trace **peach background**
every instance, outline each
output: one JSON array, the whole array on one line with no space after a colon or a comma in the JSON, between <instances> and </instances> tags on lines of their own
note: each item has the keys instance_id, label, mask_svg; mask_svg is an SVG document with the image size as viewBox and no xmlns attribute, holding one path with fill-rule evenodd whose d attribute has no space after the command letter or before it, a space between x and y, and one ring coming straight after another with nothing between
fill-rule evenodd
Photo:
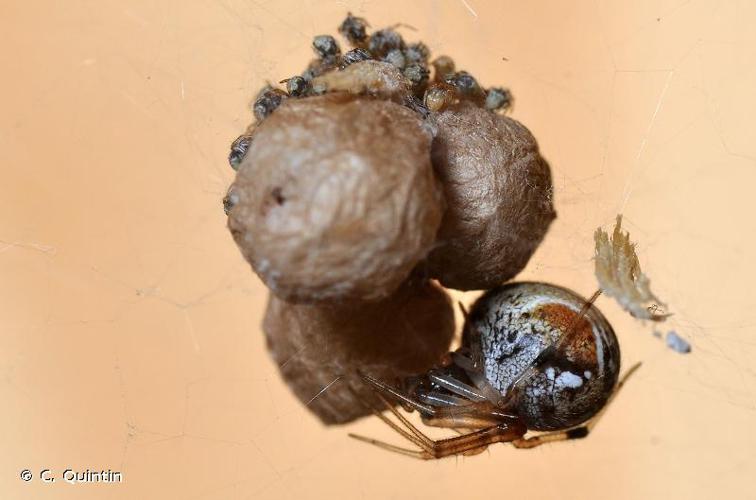
<instances>
[{"instance_id":1,"label":"peach background","mask_svg":"<svg viewBox=\"0 0 756 500\"><path fill-rule=\"evenodd\" d=\"M755 394L754 214L756 82L756 4L747 1L521 2L482 1L254 1L70 2L2 2L0 170L0 497L10 499L471 498L753 498L756 467ZM693 341L694 353L681 357L651 335L653 326L632 320L605 297L598 302L619 333L626 366L641 359L645 364L587 440L522 451L499 444L480 456L425 463L390 454L347 439L347 431L398 440L374 418L339 428L324 428L293 399L267 357L259 327L266 292L243 261L226 230L220 200L233 175L225 160L229 144L251 118L247 102L265 80L278 81L301 70L310 56L310 37L334 30L348 9L367 17L376 28L402 21L418 30L402 29L408 39L425 39L436 53L449 54L484 83L510 85L516 97L514 116L532 128L554 170L559 218L522 278L549 280L589 294L595 288L591 262L593 230L623 211L654 289L676 314L667 325ZM124 484L23 483L19 471L66 467L121 470Z\"/></svg>"}]
</instances>

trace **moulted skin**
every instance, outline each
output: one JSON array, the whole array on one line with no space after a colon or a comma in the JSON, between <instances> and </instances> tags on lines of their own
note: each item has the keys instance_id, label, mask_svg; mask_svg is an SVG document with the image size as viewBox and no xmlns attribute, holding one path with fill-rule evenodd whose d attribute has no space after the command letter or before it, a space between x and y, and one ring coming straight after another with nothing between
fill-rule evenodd
<instances>
[{"instance_id":1,"label":"moulted skin","mask_svg":"<svg viewBox=\"0 0 756 500\"><path fill-rule=\"evenodd\" d=\"M228 226L243 255L272 292L290 302L319 302L353 300L373 301L388 297L407 278L411 270L430 250L442 217L442 194L430 163L431 134L413 111L392 102L339 93L288 100L258 126L232 188L237 201L229 213Z\"/></svg>"},{"instance_id":2,"label":"moulted skin","mask_svg":"<svg viewBox=\"0 0 756 500\"><path fill-rule=\"evenodd\" d=\"M465 327L464 342L481 355L486 380L503 395L513 392L516 411L525 421L529 429L536 430L564 429L580 424L594 415L604 406L617 382L620 365L619 345L612 327L598 309L592 305L583 318L577 318L586 300L568 289L543 283L523 282L505 285L489 291L476 302L471 310ZM550 346L556 346L571 328L575 328L575 336L535 366L536 359Z\"/></svg>"},{"instance_id":3,"label":"moulted skin","mask_svg":"<svg viewBox=\"0 0 756 500\"><path fill-rule=\"evenodd\" d=\"M650 289L650 280L642 271L635 247L631 241L628 233L621 230L622 216L617 214L615 227L611 237L599 227L594 233L595 247L595 273L602 291L607 295L614 297L623 308L636 318L663 321L670 315L655 312L659 305L666 308L666 304L659 299Z\"/></svg>"},{"instance_id":4,"label":"moulted skin","mask_svg":"<svg viewBox=\"0 0 756 500\"><path fill-rule=\"evenodd\" d=\"M499 285L512 278L523 269L541 241L555 216L552 200L551 169L539 153L536 141L528 129L515 120L480 108L468 102L461 102L436 115L437 134L432 145L433 166L444 187L447 208L438 235L437 246L430 255L428 261L430 274L445 286L462 290L486 289Z\"/></svg>"},{"instance_id":5,"label":"moulted skin","mask_svg":"<svg viewBox=\"0 0 756 500\"><path fill-rule=\"evenodd\" d=\"M394 295L382 301L363 304L357 307L346 306L290 304L271 294L263 322L269 351L280 368L281 375L298 398L326 424L344 423L372 413L359 400L370 402L379 409L383 407L372 391L355 373L357 369L387 381L423 372L435 365L448 350L454 331L454 316L450 298L442 288L430 282L404 284Z\"/></svg>"},{"instance_id":6,"label":"moulted skin","mask_svg":"<svg viewBox=\"0 0 756 500\"><path fill-rule=\"evenodd\" d=\"M385 98L400 99L410 94L411 84L398 68L391 63L372 60L366 60L352 64L341 70L328 72L313 79L313 88L319 88L323 91L331 92L338 91L344 91L356 94L366 93Z\"/></svg>"}]
</instances>

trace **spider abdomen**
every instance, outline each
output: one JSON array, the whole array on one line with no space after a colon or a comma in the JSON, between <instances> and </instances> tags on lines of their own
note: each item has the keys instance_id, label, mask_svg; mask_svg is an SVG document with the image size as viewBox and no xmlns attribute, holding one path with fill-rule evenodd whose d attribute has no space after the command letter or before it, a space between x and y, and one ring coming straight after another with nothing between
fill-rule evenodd
<instances>
[{"instance_id":1,"label":"spider abdomen","mask_svg":"<svg viewBox=\"0 0 756 500\"><path fill-rule=\"evenodd\" d=\"M539 430L566 429L586 421L600 411L611 395L618 378L620 361L619 345L612 329L607 320L595 306L591 305L581 317L581 311L587 300L570 290L545 283L523 282L504 285L488 292L477 301L471 311L465 330L465 341L470 348L479 352L487 382L503 395L530 429Z\"/></svg>"}]
</instances>

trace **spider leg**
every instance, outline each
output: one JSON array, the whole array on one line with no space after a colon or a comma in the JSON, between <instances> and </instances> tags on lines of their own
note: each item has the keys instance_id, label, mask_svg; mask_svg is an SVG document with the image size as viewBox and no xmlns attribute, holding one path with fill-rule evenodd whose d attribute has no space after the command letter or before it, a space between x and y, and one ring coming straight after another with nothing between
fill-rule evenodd
<instances>
[{"instance_id":1,"label":"spider leg","mask_svg":"<svg viewBox=\"0 0 756 500\"><path fill-rule=\"evenodd\" d=\"M434 419L435 416L441 419L446 419L451 417L476 415L486 417L494 417L493 423L497 423L501 421L501 417L507 419L514 418L510 415L502 413L499 409L488 400L476 401L465 401L465 404L444 407L440 407L428 404L424 404L410 397L402 392L387 384L368 375L360 374L364 381L365 381L375 389L377 393L381 393L389 395L412 408L419 411L424 418ZM444 427L454 427L454 425L441 425ZM482 426L473 426L477 428Z\"/></svg>"},{"instance_id":2,"label":"spider leg","mask_svg":"<svg viewBox=\"0 0 756 500\"><path fill-rule=\"evenodd\" d=\"M423 418L423 422L427 425L436 427L456 429L460 428L467 429L480 429L495 425L501 424L503 419L499 416L483 413L478 414L458 415L453 414L445 416L428 418ZM517 420L516 416L511 418L513 422Z\"/></svg>"},{"instance_id":3,"label":"spider leg","mask_svg":"<svg viewBox=\"0 0 756 500\"><path fill-rule=\"evenodd\" d=\"M405 427L411 431L411 434L384 415L374 407L366 403L360 399L361 403L369 407L375 415L390 427L408 440L423 450L414 450L400 447L375 439L356 434L350 433L348 435L353 438L366 443L374 445L386 450L421 459L429 459L433 458L433 445L434 441L429 438L418 429L402 415L394 406L390 404L380 392L376 391L376 396L383 402L386 407Z\"/></svg>"},{"instance_id":4,"label":"spider leg","mask_svg":"<svg viewBox=\"0 0 756 500\"><path fill-rule=\"evenodd\" d=\"M397 431L405 437L422 448L426 451L430 452L433 444L433 440L429 438L410 422L393 406L379 393L376 394L381 400L389 411L414 435L415 439L410 439L405 431L391 422L390 427ZM384 422L389 421L382 414Z\"/></svg>"},{"instance_id":5,"label":"spider leg","mask_svg":"<svg viewBox=\"0 0 756 500\"><path fill-rule=\"evenodd\" d=\"M387 450L422 459L438 459L454 455L465 454L475 454L484 450L487 446L499 442L513 441L523 435L525 431L524 424L510 426L506 424L499 424L459 436L436 441L432 441L431 451L424 451L410 450L385 443L374 439L352 434L349 436L361 441L366 442Z\"/></svg>"},{"instance_id":6,"label":"spider leg","mask_svg":"<svg viewBox=\"0 0 756 500\"><path fill-rule=\"evenodd\" d=\"M371 438L349 432L348 436L357 440L376 446L385 450L394 452L415 458L424 459L429 459L433 457L426 451L414 450L403 448Z\"/></svg>"},{"instance_id":7,"label":"spider leg","mask_svg":"<svg viewBox=\"0 0 756 500\"><path fill-rule=\"evenodd\" d=\"M473 387L469 385L459 381L448 375L436 373L430 373L429 379L453 393L475 402L481 401L485 401L487 398L481 393Z\"/></svg>"},{"instance_id":8,"label":"spider leg","mask_svg":"<svg viewBox=\"0 0 756 500\"><path fill-rule=\"evenodd\" d=\"M386 393L403 403L425 415L431 416L435 414L435 410L432 406L418 402L396 389L385 383L370 376L360 373L361 378L375 389L379 393Z\"/></svg>"},{"instance_id":9,"label":"spider leg","mask_svg":"<svg viewBox=\"0 0 756 500\"><path fill-rule=\"evenodd\" d=\"M481 368L469 357L463 354L458 351L453 351L451 355L453 362L458 366L462 368L466 371L481 371Z\"/></svg>"},{"instance_id":10,"label":"spider leg","mask_svg":"<svg viewBox=\"0 0 756 500\"><path fill-rule=\"evenodd\" d=\"M414 450L400 447L375 439L352 433L348 433L349 437L378 447L385 450L397 453L414 458L425 460L428 460L441 457L435 457L433 451L419 450ZM484 445L477 448L473 448L459 453L466 456L470 456L479 454L486 450L488 445ZM463 434L462 431L455 429L458 433Z\"/></svg>"},{"instance_id":11,"label":"spider leg","mask_svg":"<svg viewBox=\"0 0 756 500\"><path fill-rule=\"evenodd\" d=\"M475 386L476 392L488 400L497 405L503 405L504 398L486 379L481 366L474 361L469 357L457 351L452 354L453 362L464 370Z\"/></svg>"},{"instance_id":12,"label":"spider leg","mask_svg":"<svg viewBox=\"0 0 756 500\"><path fill-rule=\"evenodd\" d=\"M442 408L436 408L419 403L384 383L363 374L364 379L375 389L377 397L384 403L387 408L405 428L403 428L372 407L373 412L386 424L405 438L422 449L422 451L403 448L374 439L350 433L351 437L387 450L422 459L442 458L451 455L480 453L489 445L498 442L515 440L523 436L527 430L523 422L516 417L497 413L490 402L486 401ZM430 418L427 423L444 427L462 427L479 429L456 437L433 441L419 430L385 399L383 393L387 393L416 408L420 406L424 419Z\"/></svg>"},{"instance_id":13,"label":"spider leg","mask_svg":"<svg viewBox=\"0 0 756 500\"><path fill-rule=\"evenodd\" d=\"M420 402L439 407L448 407L462 405L469 402L457 396L446 395L436 391L430 391L430 392L418 394L417 398Z\"/></svg>"},{"instance_id":14,"label":"spider leg","mask_svg":"<svg viewBox=\"0 0 756 500\"><path fill-rule=\"evenodd\" d=\"M406 425L415 431L411 434L388 418L371 404L360 398L350 387L350 390L355 398L364 407L370 410L373 414L406 439L426 451L428 451L430 439L412 427L407 420ZM398 419L406 421L397 411L381 394L376 392L378 397L392 413L398 416ZM379 444L379 441L369 438L361 436L353 436L350 434L351 437L355 437L364 441L374 441ZM388 446L393 446L385 443Z\"/></svg>"},{"instance_id":15,"label":"spider leg","mask_svg":"<svg viewBox=\"0 0 756 500\"><path fill-rule=\"evenodd\" d=\"M464 456L472 456L480 454L487 450L488 448L487 446L483 446L483 447L471 449L461 453Z\"/></svg>"},{"instance_id":16,"label":"spider leg","mask_svg":"<svg viewBox=\"0 0 756 500\"><path fill-rule=\"evenodd\" d=\"M587 437L590 431L587 424L564 431L557 431L544 433L539 435L526 438L517 439L512 441L513 446L519 449L528 449L552 442L563 441L583 438Z\"/></svg>"},{"instance_id":17,"label":"spider leg","mask_svg":"<svg viewBox=\"0 0 756 500\"><path fill-rule=\"evenodd\" d=\"M562 431L547 432L533 437L516 439L511 443L517 448L532 448L546 443L560 441L585 438L596 425L607 408L617 395L630 376L641 366L640 361L631 367L621 378L612 394L602 410L590 420L583 425L570 429Z\"/></svg>"},{"instance_id":18,"label":"spider leg","mask_svg":"<svg viewBox=\"0 0 756 500\"><path fill-rule=\"evenodd\" d=\"M471 428L473 432L477 430L503 425L510 426L502 420L508 420L514 424L519 423L519 418L507 415L503 418L499 415L490 413L486 411L476 411L466 415L456 415L453 411L455 407L439 409L443 411L453 410L450 415L431 418L422 417L424 424L439 427L457 429L462 428L468 431L457 431L463 436L469 434ZM401 430L394 423L389 421L385 416L381 415L383 421L402 435L425 450L430 452L435 442L437 442L428 437L408 420L380 394L377 394L392 414L415 436L417 440L412 439L407 436L406 431ZM418 444L417 439L423 442Z\"/></svg>"},{"instance_id":19,"label":"spider leg","mask_svg":"<svg viewBox=\"0 0 756 500\"><path fill-rule=\"evenodd\" d=\"M422 449L427 453L432 453L433 440L428 437L423 433L400 413L395 407L388 402L378 389L373 387L376 395L384 405L396 418L405 427L403 428L392 421L373 406L366 403L360 399L361 403L366 406L379 418L390 427L405 438ZM389 447L398 448L394 446L371 438L360 436L357 438L366 442L371 442L384 448Z\"/></svg>"},{"instance_id":20,"label":"spider leg","mask_svg":"<svg viewBox=\"0 0 756 500\"><path fill-rule=\"evenodd\" d=\"M512 441L522 436L526 431L525 426L521 423L516 423L515 425L501 424L485 428L462 435L433 442L433 458L441 458L453 455L464 454L470 452L480 452L488 446L494 443Z\"/></svg>"},{"instance_id":21,"label":"spider leg","mask_svg":"<svg viewBox=\"0 0 756 500\"><path fill-rule=\"evenodd\" d=\"M475 430L497 425L501 423L501 418L496 417L484 412L479 414L456 416L453 411L450 416L445 416L429 419L423 418L424 423L434 426L452 428L462 427ZM382 414L373 409L374 413L392 428L404 437L428 452L432 452L434 440L429 438L405 417L379 393L376 393L377 397L383 402L386 407L396 418L407 429L412 433L412 436L408 435L407 431L401 428ZM455 407L440 409L440 411L453 410ZM458 432L463 435L468 432Z\"/></svg>"}]
</instances>

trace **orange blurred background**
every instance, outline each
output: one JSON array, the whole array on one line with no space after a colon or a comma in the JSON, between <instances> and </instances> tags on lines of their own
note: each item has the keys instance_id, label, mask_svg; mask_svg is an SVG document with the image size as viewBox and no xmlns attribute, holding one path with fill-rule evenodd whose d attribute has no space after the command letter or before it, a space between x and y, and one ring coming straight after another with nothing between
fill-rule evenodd
<instances>
[{"instance_id":1,"label":"orange blurred background","mask_svg":"<svg viewBox=\"0 0 756 500\"><path fill-rule=\"evenodd\" d=\"M756 82L756 3L731 1L544 2L452 1L304 1L92 2L74 1L0 4L3 27L0 132L0 421L0 499L32 499L463 498L753 498L756 467L755 390L754 214ZM278 81L302 70L311 56L311 37L335 31L347 11L366 17L375 29L400 22L406 39L426 41L435 54L448 54L486 85L508 85L517 99L513 115L533 131L553 168L558 219L521 278L550 281L589 294L597 287L592 273L593 231L622 211L653 288L675 314L661 329L673 329L693 343L693 353L681 356L652 335L654 326L631 319L606 297L598 303L618 331L625 363L644 362L589 439L521 451L500 444L477 456L426 463L391 454L346 438L347 431L398 441L375 417L341 427L324 428L288 391L266 353L260 327L266 292L240 255L226 229L221 199L234 174L226 162L229 144L251 120L249 101L266 80ZM66 468L121 471L122 484L45 484L35 475L46 467L58 475ZM19 479L23 468L35 472L31 482Z\"/></svg>"}]
</instances>

